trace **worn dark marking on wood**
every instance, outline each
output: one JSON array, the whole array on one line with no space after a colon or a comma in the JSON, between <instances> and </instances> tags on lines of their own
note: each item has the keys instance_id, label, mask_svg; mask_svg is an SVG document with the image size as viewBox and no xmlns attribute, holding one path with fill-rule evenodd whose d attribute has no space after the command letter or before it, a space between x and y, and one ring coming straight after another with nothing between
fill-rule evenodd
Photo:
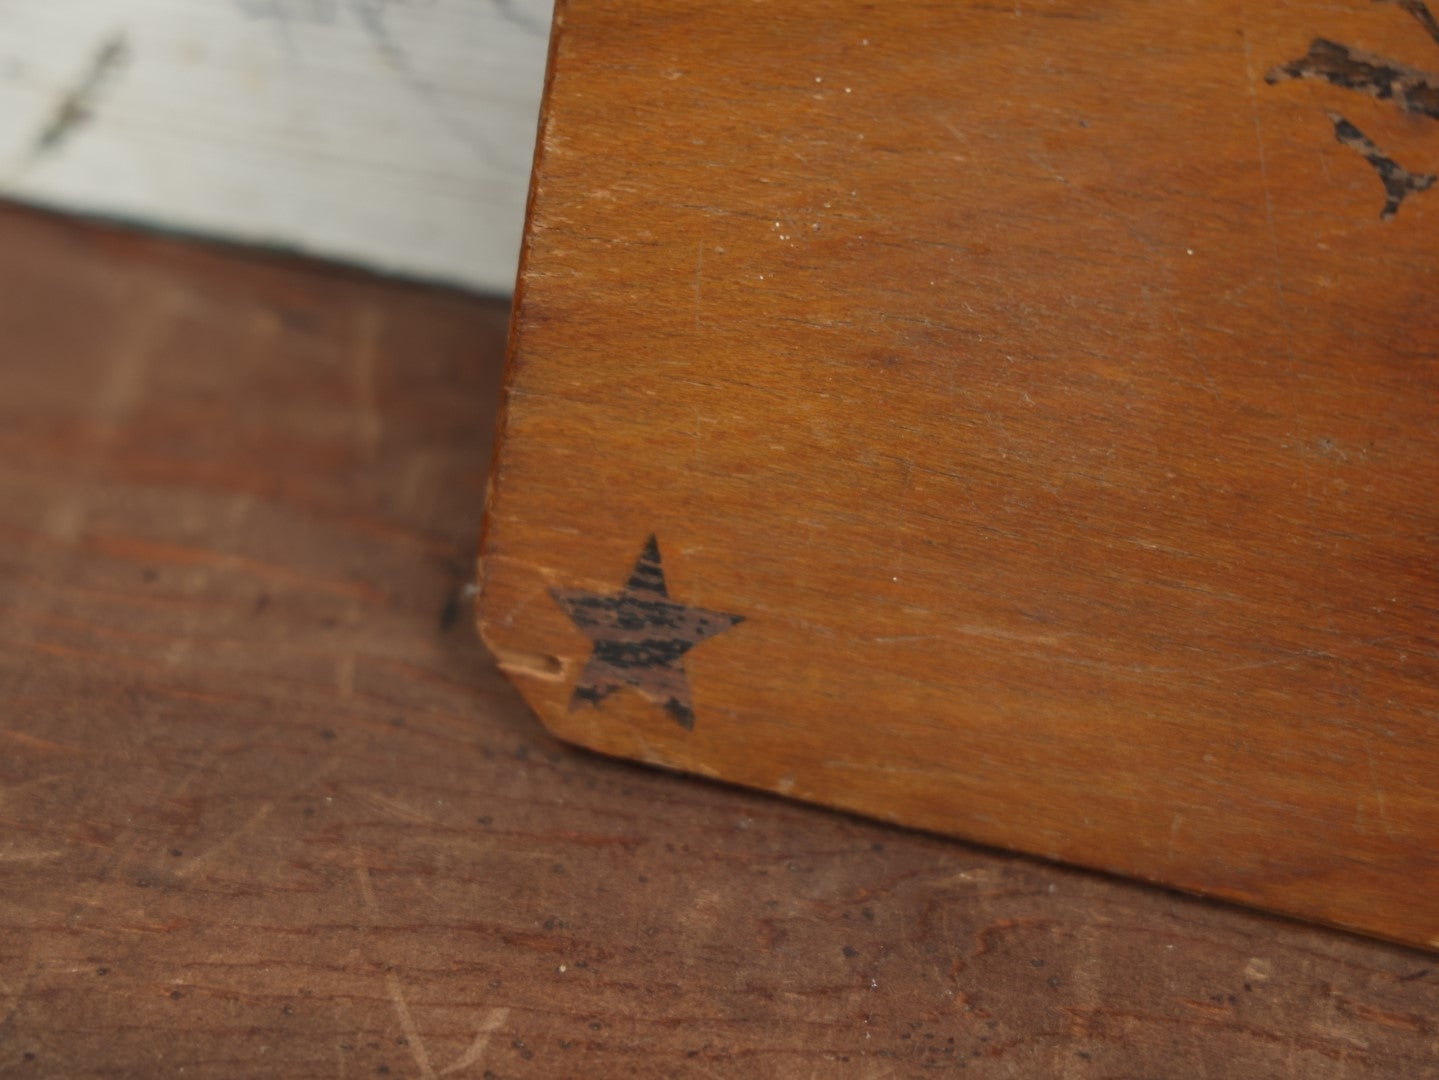
<instances>
[{"instance_id":1,"label":"worn dark marking on wood","mask_svg":"<svg viewBox=\"0 0 1439 1080\"><path fill-rule=\"evenodd\" d=\"M1392 219L1407 195L1428 190L1436 181L1435 174L1415 174L1401 166L1382 151L1352 123L1338 114L1330 113L1329 117L1333 124L1336 138L1340 143L1358 152L1375 170L1384 184L1387 198L1380 218L1386 221Z\"/></svg>"},{"instance_id":2,"label":"worn dark marking on wood","mask_svg":"<svg viewBox=\"0 0 1439 1080\"><path fill-rule=\"evenodd\" d=\"M670 601L656 537L650 536L623 590L614 594L598 594L576 589L551 589L551 594L578 628L592 640L594 649L575 687L570 705L572 710L585 705L595 706L624 685L633 687L651 701L664 707L686 730L694 728L693 700L682 658L693 646L742 622L745 617Z\"/></svg>"},{"instance_id":3,"label":"worn dark marking on wood","mask_svg":"<svg viewBox=\"0 0 1439 1080\"><path fill-rule=\"evenodd\" d=\"M1313 79L1325 81L1342 88L1368 94L1381 100L1391 100L1406 111L1439 119L1439 76L1395 61L1323 38L1315 38L1306 55L1270 70L1265 81L1272 85L1288 79Z\"/></svg>"},{"instance_id":4,"label":"worn dark marking on wood","mask_svg":"<svg viewBox=\"0 0 1439 1080\"><path fill-rule=\"evenodd\" d=\"M1439 44L1439 20L1435 19L1424 0L1380 0L1380 2L1396 2L1400 8L1415 18L1435 42Z\"/></svg>"},{"instance_id":5,"label":"worn dark marking on wood","mask_svg":"<svg viewBox=\"0 0 1439 1080\"><path fill-rule=\"evenodd\" d=\"M1382 56L1362 51L1326 38L1314 38L1305 56L1271 69L1265 80L1271 85L1290 79L1314 79L1394 103L1406 112L1439 119L1439 76ZM1350 121L1334 112L1328 113L1338 141L1359 153L1376 170L1386 190L1386 201L1380 216L1382 221L1392 220L1407 195L1430 188L1435 180L1435 175L1410 172L1382 151ZM1434 41L1439 42L1439 25L1423 0L1378 0L1396 3L1416 20Z\"/></svg>"}]
</instances>

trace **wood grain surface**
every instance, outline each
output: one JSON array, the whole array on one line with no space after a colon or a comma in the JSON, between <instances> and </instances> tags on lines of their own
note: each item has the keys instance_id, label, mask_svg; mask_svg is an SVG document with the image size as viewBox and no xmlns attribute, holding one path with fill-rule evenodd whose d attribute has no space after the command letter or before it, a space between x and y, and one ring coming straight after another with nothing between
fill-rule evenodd
<instances>
[{"instance_id":1,"label":"wood grain surface","mask_svg":"<svg viewBox=\"0 0 1439 1080\"><path fill-rule=\"evenodd\" d=\"M505 431L491 505L481 631L551 731L587 746L907 823L1439 948L1439 561L1439 307L1434 298L1439 195L1439 30L1424 3L1090 0L1016 3L730 4L572 0L560 9L517 312Z\"/></svg>"},{"instance_id":2,"label":"wood grain surface","mask_svg":"<svg viewBox=\"0 0 1439 1080\"><path fill-rule=\"evenodd\" d=\"M507 313L492 303L82 226L0 209L0 812L0 1073L7 1077L905 1077L958 1072L977 1077L1419 1077L1439 1075L1439 965L1428 955L593 756L547 737L480 648L464 611Z\"/></svg>"}]
</instances>

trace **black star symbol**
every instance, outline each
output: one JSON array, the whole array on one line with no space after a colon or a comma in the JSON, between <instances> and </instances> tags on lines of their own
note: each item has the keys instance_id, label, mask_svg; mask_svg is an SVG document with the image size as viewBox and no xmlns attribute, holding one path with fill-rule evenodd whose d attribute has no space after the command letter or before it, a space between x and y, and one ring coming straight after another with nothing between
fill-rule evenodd
<instances>
[{"instance_id":1,"label":"black star symbol","mask_svg":"<svg viewBox=\"0 0 1439 1080\"><path fill-rule=\"evenodd\" d=\"M743 616L677 603L669 599L656 537L650 536L625 586L618 594L599 594L577 589L551 589L551 594L578 628L593 641L593 652L575 687L570 704L571 711L583 705L595 706L624 685L633 687L651 701L664 707L686 730L693 729L694 717L691 693L682 658L691 648L743 621Z\"/></svg>"}]
</instances>

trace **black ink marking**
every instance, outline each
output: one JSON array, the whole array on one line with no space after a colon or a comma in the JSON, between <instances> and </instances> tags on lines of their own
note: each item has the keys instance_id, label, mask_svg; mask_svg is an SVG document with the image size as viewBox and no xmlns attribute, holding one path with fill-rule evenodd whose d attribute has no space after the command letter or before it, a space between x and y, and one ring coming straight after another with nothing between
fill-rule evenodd
<instances>
[{"instance_id":1,"label":"black ink marking","mask_svg":"<svg viewBox=\"0 0 1439 1080\"><path fill-rule=\"evenodd\" d=\"M623 590L613 594L598 594L576 589L552 589L550 593L578 628L593 641L593 651L576 684L570 703L571 710L587 705L596 706L621 687L630 686L666 710L687 730L694 729L693 701L682 657L694 646L744 621L743 616L676 603L669 598L656 537L650 536Z\"/></svg>"},{"instance_id":2,"label":"black ink marking","mask_svg":"<svg viewBox=\"0 0 1439 1080\"><path fill-rule=\"evenodd\" d=\"M1341 88L1368 94L1380 100L1391 100L1405 111L1439 119L1439 75L1415 68L1323 38L1315 38L1305 56L1275 68L1268 73L1265 81L1271 85L1289 79L1312 79L1326 81Z\"/></svg>"},{"instance_id":3,"label":"black ink marking","mask_svg":"<svg viewBox=\"0 0 1439 1080\"><path fill-rule=\"evenodd\" d=\"M1436 181L1435 174L1415 174L1402 167L1386 155L1353 124L1339 114L1329 113L1329 117L1334 125L1336 139L1342 144L1358 152L1375 170L1383 183L1387 198L1380 216L1385 221L1392 219L1406 197L1411 194L1428 190Z\"/></svg>"},{"instance_id":4,"label":"black ink marking","mask_svg":"<svg viewBox=\"0 0 1439 1080\"><path fill-rule=\"evenodd\" d=\"M1439 23L1423 0L1379 0L1379 2L1396 2L1400 8L1415 18L1435 42L1439 44Z\"/></svg>"},{"instance_id":5,"label":"black ink marking","mask_svg":"<svg viewBox=\"0 0 1439 1080\"><path fill-rule=\"evenodd\" d=\"M33 156L37 159L58 150L71 135L92 117L97 101L110 82L112 77L129 59L129 46L123 34L117 34L103 43L93 56L86 71L77 84L60 99L53 114L33 144Z\"/></svg>"}]
</instances>

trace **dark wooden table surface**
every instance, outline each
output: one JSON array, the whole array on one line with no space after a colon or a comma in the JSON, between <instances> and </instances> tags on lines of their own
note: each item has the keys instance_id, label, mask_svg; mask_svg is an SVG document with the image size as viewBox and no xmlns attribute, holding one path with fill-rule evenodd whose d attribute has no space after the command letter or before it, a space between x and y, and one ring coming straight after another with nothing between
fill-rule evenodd
<instances>
[{"instance_id":1,"label":"dark wooden table surface","mask_svg":"<svg viewBox=\"0 0 1439 1080\"><path fill-rule=\"evenodd\" d=\"M502 303L3 209L0 221L0 1076L908 1077L959 1071L974 1077L1439 1077L1439 957L594 757L549 739L482 653L468 599L507 316Z\"/></svg>"}]
</instances>

